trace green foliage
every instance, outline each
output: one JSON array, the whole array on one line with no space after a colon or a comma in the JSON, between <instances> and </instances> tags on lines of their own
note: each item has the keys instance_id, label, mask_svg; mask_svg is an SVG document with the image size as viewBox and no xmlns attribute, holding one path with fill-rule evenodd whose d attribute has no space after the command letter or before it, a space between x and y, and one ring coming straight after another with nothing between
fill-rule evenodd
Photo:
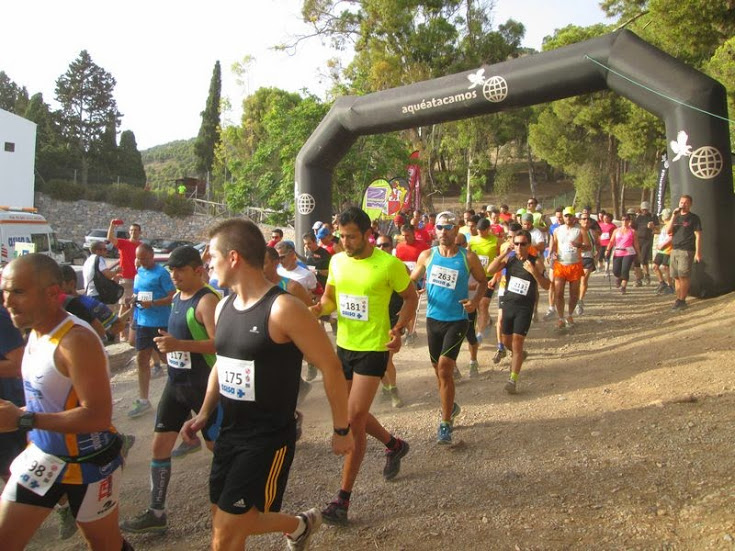
<instances>
[{"instance_id":1,"label":"green foliage","mask_svg":"<svg viewBox=\"0 0 735 551\"><path fill-rule=\"evenodd\" d=\"M180 140L157 146L141 152L142 162L150 189L162 189L174 185L175 179L186 177L192 177L196 175L196 160L194 152L194 138L187 140Z\"/></svg>"},{"instance_id":2,"label":"green foliage","mask_svg":"<svg viewBox=\"0 0 735 551\"><path fill-rule=\"evenodd\" d=\"M120 177L133 186L144 187L146 183L146 175L142 160L142 156L138 150L134 132L127 130L122 133L118 150L118 160L117 164Z\"/></svg>"},{"instance_id":3,"label":"green foliage","mask_svg":"<svg viewBox=\"0 0 735 551\"><path fill-rule=\"evenodd\" d=\"M197 162L196 167L197 171L202 178L209 172L211 172L214 160L214 153L216 145L219 140L220 110L221 86L221 71L220 62L216 61L213 71L205 109L201 114L202 121L198 135L195 142L194 147Z\"/></svg>"},{"instance_id":4,"label":"green foliage","mask_svg":"<svg viewBox=\"0 0 735 551\"><path fill-rule=\"evenodd\" d=\"M28 93L25 87L22 87L12 81L4 71L0 71L0 108L12 113L22 116L28 104L29 100Z\"/></svg>"},{"instance_id":5,"label":"green foliage","mask_svg":"<svg viewBox=\"0 0 735 551\"><path fill-rule=\"evenodd\" d=\"M47 182L42 188L43 192L55 199L65 201L77 201L85 198L85 186L62 180L52 179Z\"/></svg>"},{"instance_id":6,"label":"green foliage","mask_svg":"<svg viewBox=\"0 0 735 551\"><path fill-rule=\"evenodd\" d=\"M193 212L193 203L180 195L174 194L165 196L163 200L163 212L168 215L174 217L181 217L191 215Z\"/></svg>"},{"instance_id":7,"label":"green foliage","mask_svg":"<svg viewBox=\"0 0 735 551\"><path fill-rule=\"evenodd\" d=\"M516 169L511 163L505 163L498 166L493 183L493 192L498 198L506 198L516 183Z\"/></svg>"}]
</instances>

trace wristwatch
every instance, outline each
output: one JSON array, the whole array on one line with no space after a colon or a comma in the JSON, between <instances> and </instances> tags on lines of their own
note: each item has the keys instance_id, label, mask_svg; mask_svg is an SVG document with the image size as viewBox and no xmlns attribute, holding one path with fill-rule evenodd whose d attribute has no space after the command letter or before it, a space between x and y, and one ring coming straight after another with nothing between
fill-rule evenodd
<instances>
[{"instance_id":1,"label":"wristwatch","mask_svg":"<svg viewBox=\"0 0 735 551\"><path fill-rule=\"evenodd\" d=\"M349 425L345 428L334 428L334 433L340 436L345 436L349 433L350 429L350 425L348 424Z\"/></svg>"},{"instance_id":2,"label":"wristwatch","mask_svg":"<svg viewBox=\"0 0 735 551\"><path fill-rule=\"evenodd\" d=\"M35 412L24 412L18 419L17 425L18 429L23 430L29 430L33 428L35 421Z\"/></svg>"}]
</instances>

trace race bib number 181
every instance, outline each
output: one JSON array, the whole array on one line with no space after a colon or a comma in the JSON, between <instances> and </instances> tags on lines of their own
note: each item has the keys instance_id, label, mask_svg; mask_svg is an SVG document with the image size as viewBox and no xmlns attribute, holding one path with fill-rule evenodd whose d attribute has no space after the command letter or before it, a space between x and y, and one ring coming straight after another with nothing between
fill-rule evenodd
<instances>
[{"instance_id":1,"label":"race bib number 181","mask_svg":"<svg viewBox=\"0 0 735 551\"><path fill-rule=\"evenodd\" d=\"M359 296L339 293L339 310L342 317L353 320L360 321L368 321L369 312L368 309L368 296Z\"/></svg>"}]
</instances>

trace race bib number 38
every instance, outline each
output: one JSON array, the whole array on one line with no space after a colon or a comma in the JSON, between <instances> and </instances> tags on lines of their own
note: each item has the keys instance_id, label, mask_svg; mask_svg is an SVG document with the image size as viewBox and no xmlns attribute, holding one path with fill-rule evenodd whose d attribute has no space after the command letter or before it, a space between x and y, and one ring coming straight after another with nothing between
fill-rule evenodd
<instances>
[{"instance_id":1,"label":"race bib number 38","mask_svg":"<svg viewBox=\"0 0 735 551\"><path fill-rule=\"evenodd\" d=\"M368 309L368 297L366 296L351 295L347 294L339 294L339 310L342 317L358 321L368 321L369 312Z\"/></svg>"},{"instance_id":2,"label":"race bib number 38","mask_svg":"<svg viewBox=\"0 0 735 551\"><path fill-rule=\"evenodd\" d=\"M240 360L217 355L216 364L217 368L220 392L221 395L234 400L243 401L255 401L255 370L254 361L250 360Z\"/></svg>"},{"instance_id":3,"label":"race bib number 38","mask_svg":"<svg viewBox=\"0 0 735 551\"><path fill-rule=\"evenodd\" d=\"M449 289L455 289L456 287L458 276L458 271L450 268L435 265L431 267L431 271L429 275L429 284L435 285Z\"/></svg>"},{"instance_id":4,"label":"race bib number 38","mask_svg":"<svg viewBox=\"0 0 735 551\"><path fill-rule=\"evenodd\" d=\"M45 453L32 443L14 460L10 468L13 477L8 483L14 482L41 496L45 495L52 485L60 475L65 465L64 461L53 455Z\"/></svg>"}]
</instances>

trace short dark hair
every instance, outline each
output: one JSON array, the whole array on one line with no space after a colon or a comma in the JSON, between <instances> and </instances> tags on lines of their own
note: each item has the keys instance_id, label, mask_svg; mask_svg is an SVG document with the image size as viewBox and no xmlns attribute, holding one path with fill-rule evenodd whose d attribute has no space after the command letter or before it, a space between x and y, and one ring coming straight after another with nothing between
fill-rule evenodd
<instances>
[{"instance_id":1,"label":"short dark hair","mask_svg":"<svg viewBox=\"0 0 735 551\"><path fill-rule=\"evenodd\" d=\"M476 225L480 221L482 217L478 215L473 215L470 219L470 221L474 222Z\"/></svg>"},{"instance_id":2,"label":"short dark hair","mask_svg":"<svg viewBox=\"0 0 735 551\"><path fill-rule=\"evenodd\" d=\"M532 239L529 231L522 229L516 231L515 235L516 237L521 236L525 237L530 245L532 243Z\"/></svg>"},{"instance_id":3,"label":"short dark hair","mask_svg":"<svg viewBox=\"0 0 735 551\"><path fill-rule=\"evenodd\" d=\"M132 223L131 222L130 227L135 227L140 231L142 232L142 228L140 224L138 223Z\"/></svg>"},{"instance_id":4,"label":"short dark hair","mask_svg":"<svg viewBox=\"0 0 735 551\"><path fill-rule=\"evenodd\" d=\"M467 209L463 212L465 213L469 213L472 216L474 216L476 213L474 209Z\"/></svg>"},{"instance_id":5,"label":"short dark hair","mask_svg":"<svg viewBox=\"0 0 735 551\"><path fill-rule=\"evenodd\" d=\"M252 221L240 218L231 218L221 222L210 229L209 234L210 239L218 238L219 253L226 254L230 251L236 251L251 268L262 269L264 261L266 244L263 235L260 230Z\"/></svg>"},{"instance_id":6,"label":"short dark hair","mask_svg":"<svg viewBox=\"0 0 735 551\"><path fill-rule=\"evenodd\" d=\"M355 224L358 228L360 232L364 234L366 232L373 226L370 218L366 212L357 207L349 207L339 215L339 226L345 226L349 224Z\"/></svg>"},{"instance_id":7,"label":"short dark hair","mask_svg":"<svg viewBox=\"0 0 735 551\"><path fill-rule=\"evenodd\" d=\"M275 248L270 246L266 246L265 249L265 256L269 257L270 259L274 261L278 261L279 257L279 254Z\"/></svg>"},{"instance_id":8,"label":"short dark hair","mask_svg":"<svg viewBox=\"0 0 735 551\"><path fill-rule=\"evenodd\" d=\"M477 229L480 230L484 231L490 228L490 221L486 218L482 218L477 224Z\"/></svg>"},{"instance_id":9,"label":"short dark hair","mask_svg":"<svg viewBox=\"0 0 735 551\"><path fill-rule=\"evenodd\" d=\"M61 268L61 274L62 282L65 283L69 281L77 282L77 272L69 265L62 265Z\"/></svg>"},{"instance_id":10,"label":"short dark hair","mask_svg":"<svg viewBox=\"0 0 735 551\"><path fill-rule=\"evenodd\" d=\"M687 194L683 194L680 196L680 200L682 198L688 199L690 203L694 204L693 203L693 197Z\"/></svg>"},{"instance_id":11,"label":"short dark hair","mask_svg":"<svg viewBox=\"0 0 735 551\"><path fill-rule=\"evenodd\" d=\"M511 222L509 225L508 230L512 232L516 232L522 231L522 226L516 222Z\"/></svg>"},{"instance_id":12,"label":"short dark hair","mask_svg":"<svg viewBox=\"0 0 735 551\"><path fill-rule=\"evenodd\" d=\"M414 233L415 231L414 227L410 224L404 224L399 231L404 232Z\"/></svg>"},{"instance_id":13,"label":"short dark hair","mask_svg":"<svg viewBox=\"0 0 735 551\"><path fill-rule=\"evenodd\" d=\"M316 241L316 237L313 232L310 231L303 234L302 239L303 240Z\"/></svg>"},{"instance_id":14,"label":"short dark hair","mask_svg":"<svg viewBox=\"0 0 735 551\"><path fill-rule=\"evenodd\" d=\"M276 233L277 234L282 238L283 236L283 232L280 228L276 228L272 230L272 233Z\"/></svg>"},{"instance_id":15,"label":"short dark hair","mask_svg":"<svg viewBox=\"0 0 735 551\"><path fill-rule=\"evenodd\" d=\"M393 240L390 234L380 234L376 240L377 242L377 239L384 238L392 245L393 244Z\"/></svg>"},{"instance_id":16,"label":"short dark hair","mask_svg":"<svg viewBox=\"0 0 735 551\"><path fill-rule=\"evenodd\" d=\"M154 250L152 246L149 243L141 242L138 246L137 248L141 248L145 250L151 254L154 254Z\"/></svg>"}]
</instances>

